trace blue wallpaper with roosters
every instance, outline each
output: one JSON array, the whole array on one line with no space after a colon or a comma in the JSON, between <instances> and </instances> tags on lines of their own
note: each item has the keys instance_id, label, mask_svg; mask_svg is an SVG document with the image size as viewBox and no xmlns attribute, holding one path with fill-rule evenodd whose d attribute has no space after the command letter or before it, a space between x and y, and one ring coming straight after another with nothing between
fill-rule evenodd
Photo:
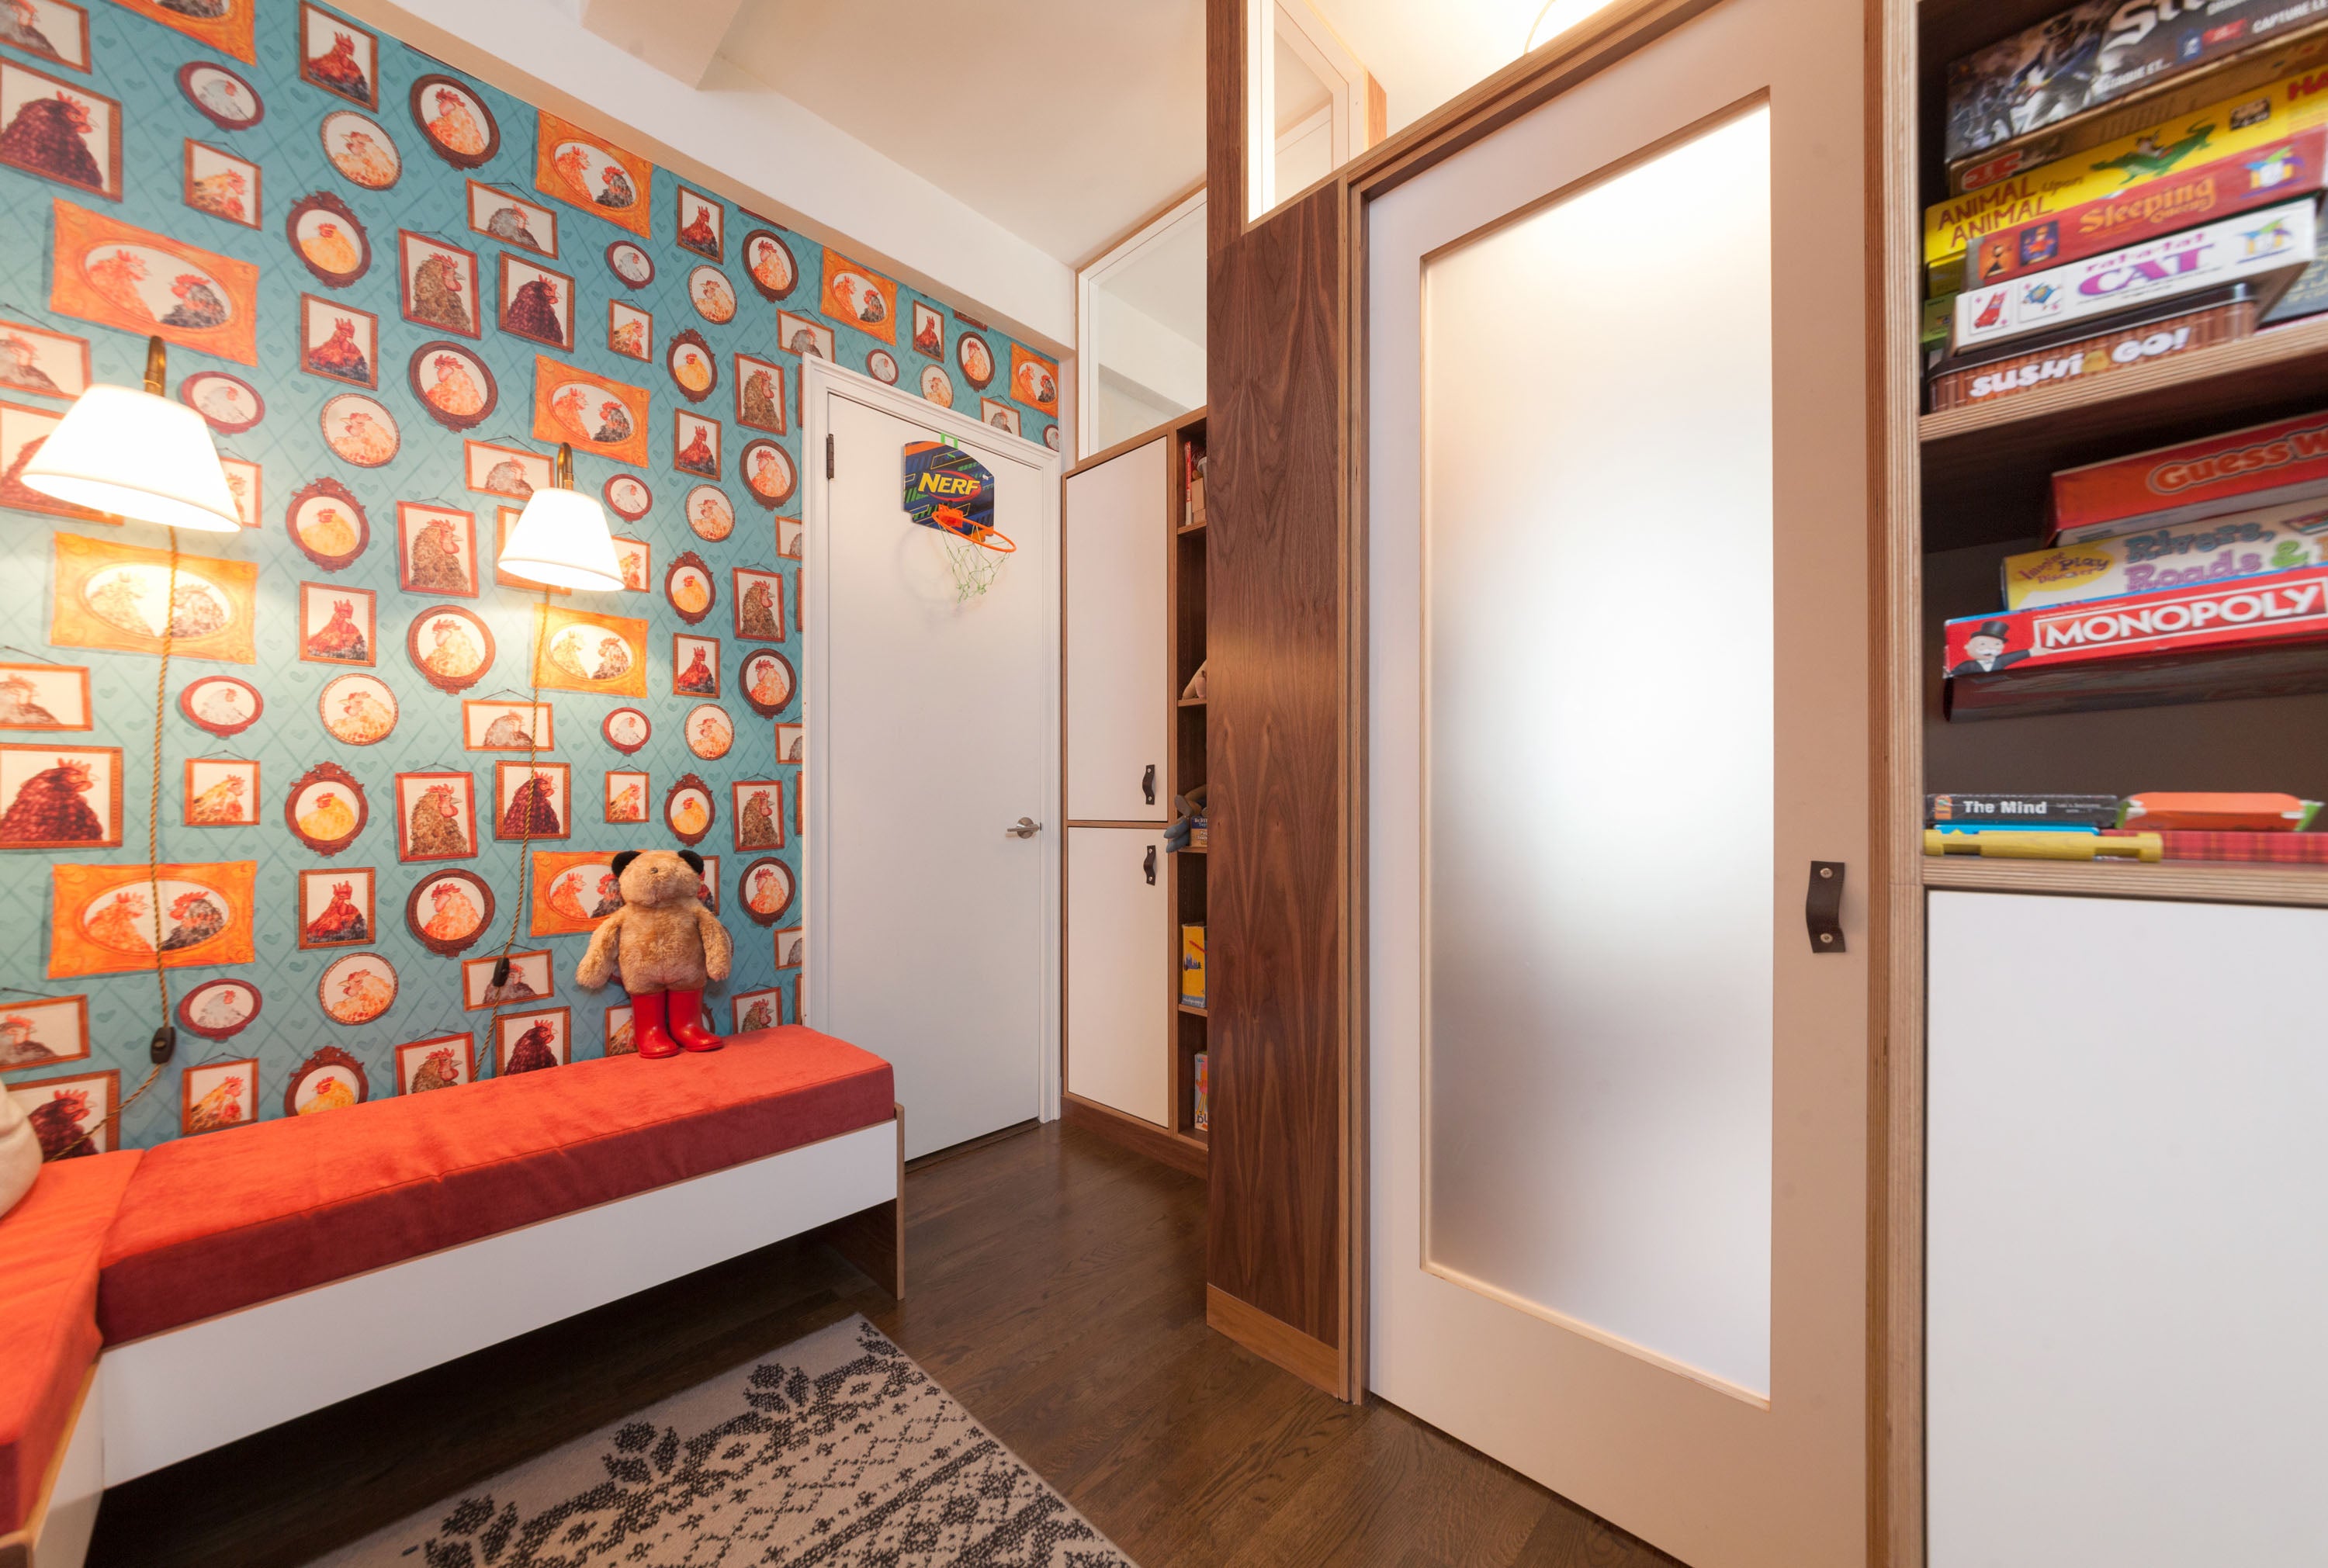
<instances>
[{"instance_id":1,"label":"blue wallpaper with roosters","mask_svg":"<svg viewBox=\"0 0 2328 1568\"><path fill-rule=\"evenodd\" d=\"M1056 447L1057 368L1024 344L653 164L598 128L569 124L308 0L5 0L0 18L0 1071L53 1159L155 1142L628 1049L623 994L579 991L571 969L615 894L606 860L619 849L694 846L737 952L734 976L705 999L722 1031L798 1019L800 957L799 364L814 352ZM181 532L174 577L163 530L75 512L23 483L23 468L89 381L137 384L151 333L168 344L166 390L209 421L242 515L239 532ZM604 499L624 561L624 590L550 596L494 572L497 541L567 441L577 488ZM160 1013L158 955L180 1042L142 1097ZM162 737L158 878L146 869L156 718ZM514 917L516 961L503 987L493 981Z\"/></svg>"}]
</instances>

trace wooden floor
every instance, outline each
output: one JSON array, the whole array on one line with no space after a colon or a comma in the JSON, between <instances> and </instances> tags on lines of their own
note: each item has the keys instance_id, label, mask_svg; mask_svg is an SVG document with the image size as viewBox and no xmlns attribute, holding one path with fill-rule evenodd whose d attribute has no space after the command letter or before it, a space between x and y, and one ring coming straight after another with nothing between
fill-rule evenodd
<instances>
[{"instance_id":1,"label":"wooden floor","mask_svg":"<svg viewBox=\"0 0 2328 1568\"><path fill-rule=\"evenodd\" d=\"M1673 1562L1390 1405L1342 1405L1208 1330L1203 1319L1204 1187L1104 1141L1052 1124L918 1164L908 1172L908 1300L900 1306L824 1250L787 1243L502 1345L115 1489L100 1514L91 1568L289 1568L471 1487L487 1476L859 1310L1144 1567L1649 1568ZM446 1310L491 1315L492 1301L446 1302ZM296 1366L270 1366L254 1376L294 1378Z\"/></svg>"}]
</instances>

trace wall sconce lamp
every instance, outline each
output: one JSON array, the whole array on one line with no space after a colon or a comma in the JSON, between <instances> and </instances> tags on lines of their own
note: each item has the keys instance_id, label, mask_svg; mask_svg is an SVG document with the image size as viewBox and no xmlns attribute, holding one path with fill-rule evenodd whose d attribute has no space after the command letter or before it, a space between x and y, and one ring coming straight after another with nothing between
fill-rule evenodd
<instances>
[{"instance_id":1,"label":"wall sconce lamp","mask_svg":"<svg viewBox=\"0 0 2328 1568\"><path fill-rule=\"evenodd\" d=\"M126 519L202 531L234 532L242 525L207 424L195 409L164 398L165 351L160 337L149 338L144 390L107 384L91 384L76 400L21 475L26 486L65 502Z\"/></svg>"},{"instance_id":2,"label":"wall sconce lamp","mask_svg":"<svg viewBox=\"0 0 2328 1568\"><path fill-rule=\"evenodd\" d=\"M601 503L572 489L572 446L562 443L556 457L554 487L532 492L499 556L498 567L512 575L549 587L594 591L618 591L625 586Z\"/></svg>"}]
</instances>

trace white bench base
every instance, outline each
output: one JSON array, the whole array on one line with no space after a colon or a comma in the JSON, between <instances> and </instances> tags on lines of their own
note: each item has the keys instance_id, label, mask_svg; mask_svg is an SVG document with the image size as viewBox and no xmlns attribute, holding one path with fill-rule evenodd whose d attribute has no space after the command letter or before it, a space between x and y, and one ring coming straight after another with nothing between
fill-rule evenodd
<instances>
[{"instance_id":1,"label":"white bench base","mask_svg":"<svg viewBox=\"0 0 2328 1568\"><path fill-rule=\"evenodd\" d=\"M820 1229L883 1283L902 1294L902 1113L895 1120L125 1343L103 1352L44 1502L21 1535L0 1541L0 1568L80 1568L103 1489L396 1380L775 1242Z\"/></svg>"}]
</instances>

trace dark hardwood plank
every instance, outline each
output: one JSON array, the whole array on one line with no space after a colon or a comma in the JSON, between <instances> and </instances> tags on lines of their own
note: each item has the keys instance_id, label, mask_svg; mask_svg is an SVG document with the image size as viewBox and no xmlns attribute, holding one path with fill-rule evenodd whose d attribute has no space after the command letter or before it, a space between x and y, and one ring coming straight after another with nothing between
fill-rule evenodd
<instances>
[{"instance_id":1,"label":"dark hardwood plank","mask_svg":"<svg viewBox=\"0 0 2328 1568\"><path fill-rule=\"evenodd\" d=\"M718 1372L764 1355L852 1310L862 1311L1146 1568L1206 1568L1224 1563L1391 1568L1672 1568L1668 1561L1395 1408L1338 1402L1205 1328L1206 1187L1113 1143L1054 1124L908 1170L906 1204L914 1294L898 1302L828 1250L796 1241L743 1258L499 1346L117 1488L108 1496L90 1563L96 1568L291 1568Z\"/></svg>"}]
</instances>

